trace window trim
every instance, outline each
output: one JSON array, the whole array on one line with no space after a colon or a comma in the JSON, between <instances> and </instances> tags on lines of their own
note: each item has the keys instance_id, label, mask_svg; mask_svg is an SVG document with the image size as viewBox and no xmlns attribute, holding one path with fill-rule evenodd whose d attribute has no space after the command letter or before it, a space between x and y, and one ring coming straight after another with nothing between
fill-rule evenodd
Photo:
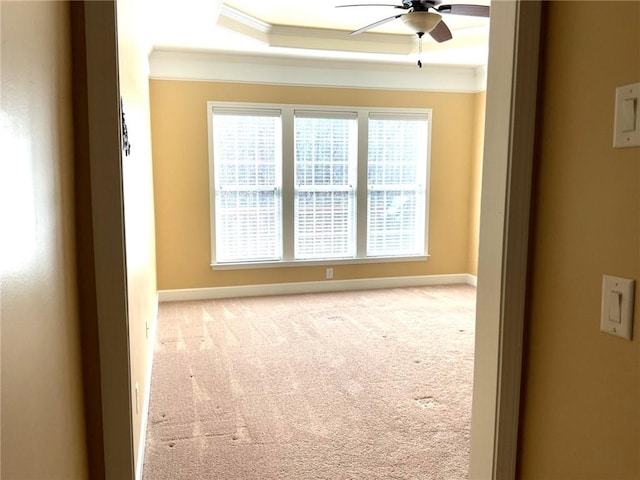
<instances>
[{"instance_id":1,"label":"window trim","mask_svg":"<svg viewBox=\"0 0 640 480\"><path fill-rule=\"evenodd\" d=\"M211 268L217 270L248 269L324 265L379 263L394 263L424 261L428 259L430 181L432 116L432 108L404 108L308 105L243 102L229 102L207 101L207 116L209 164L209 213ZM271 114L275 111L280 112L282 141L281 190L282 212L282 260L274 261L216 262L215 241L215 186L214 169L213 114L214 108L227 112L244 110ZM354 114L357 119L357 184L355 188L356 204L356 256L345 258L310 259L298 260L294 259L294 200L295 196L294 161L294 120L296 112L309 114L350 116ZM367 257L367 247L368 153L368 122L370 118L377 119L427 119L426 143L425 187L424 254L396 256L377 256Z\"/></svg>"},{"instance_id":2,"label":"window trim","mask_svg":"<svg viewBox=\"0 0 640 480\"><path fill-rule=\"evenodd\" d=\"M426 261L430 256L429 254L421 255L390 257L345 258L320 259L306 260L282 261L263 261L235 263L230 262L226 263L211 264L212 270L233 270L250 269L273 268L281 268L308 266L341 265L367 264L384 263L397 263Z\"/></svg>"}]
</instances>

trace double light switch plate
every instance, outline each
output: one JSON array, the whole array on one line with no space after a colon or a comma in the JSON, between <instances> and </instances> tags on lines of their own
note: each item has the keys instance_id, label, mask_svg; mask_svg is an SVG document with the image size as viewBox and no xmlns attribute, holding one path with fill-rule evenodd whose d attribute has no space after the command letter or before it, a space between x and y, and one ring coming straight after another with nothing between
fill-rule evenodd
<instances>
[{"instance_id":1,"label":"double light switch plate","mask_svg":"<svg viewBox=\"0 0 640 480\"><path fill-rule=\"evenodd\" d=\"M634 303L635 280L607 275L603 275L602 301L601 322L601 331L627 339L631 340L632 334Z\"/></svg>"}]
</instances>

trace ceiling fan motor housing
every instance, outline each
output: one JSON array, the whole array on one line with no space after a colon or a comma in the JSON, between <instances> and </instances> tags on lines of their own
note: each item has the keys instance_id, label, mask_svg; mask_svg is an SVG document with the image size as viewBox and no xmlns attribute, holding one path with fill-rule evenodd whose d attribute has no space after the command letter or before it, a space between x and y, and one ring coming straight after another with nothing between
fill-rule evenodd
<instances>
[{"instance_id":1,"label":"ceiling fan motor housing","mask_svg":"<svg viewBox=\"0 0 640 480\"><path fill-rule=\"evenodd\" d=\"M422 34L431 32L438 24L441 20L441 15L435 13L423 11L414 11L399 17L412 31L420 36Z\"/></svg>"},{"instance_id":2,"label":"ceiling fan motor housing","mask_svg":"<svg viewBox=\"0 0 640 480\"><path fill-rule=\"evenodd\" d=\"M427 11L431 8L435 7L440 2L432 0L402 0L403 5L405 9L413 9L413 11Z\"/></svg>"}]
</instances>

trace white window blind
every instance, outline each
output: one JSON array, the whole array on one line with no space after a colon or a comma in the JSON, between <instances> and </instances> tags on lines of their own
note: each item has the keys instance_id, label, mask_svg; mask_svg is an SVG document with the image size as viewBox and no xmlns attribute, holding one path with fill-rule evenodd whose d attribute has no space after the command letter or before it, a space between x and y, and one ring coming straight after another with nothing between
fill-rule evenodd
<instances>
[{"instance_id":1,"label":"white window blind","mask_svg":"<svg viewBox=\"0 0 640 480\"><path fill-rule=\"evenodd\" d=\"M295 222L294 255L296 260L304 259L347 258L356 256L355 227L355 213L357 153L357 128L356 113L342 112L324 112L296 111L294 125L295 147L295 193L294 208Z\"/></svg>"},{"instance_id":2,"label":"white window blind","mask_svg":"<svg viewBox=\"0 0 640 480\"><path fill-rule=\"evenodd\" d=\"M427 119L413 116L385 115L370 115L368 130L368 197L367 220L367 256L373 257L384 256L423 255L425 248L425 220L427 147L428 131Z\"/></svg>"},{"instance_id":3,"label":"white window blind","mask_svg":"<svg viewBox=\"0 0 640 480\"><path fill-rule=\"evenodd\" d=\"M235 262L272 261L281 259L282 255L281 146L281 120L279 110L243 110L213 109L213 143L215 198L215 259L216 263Z\"/></svg>"}]
</instances>

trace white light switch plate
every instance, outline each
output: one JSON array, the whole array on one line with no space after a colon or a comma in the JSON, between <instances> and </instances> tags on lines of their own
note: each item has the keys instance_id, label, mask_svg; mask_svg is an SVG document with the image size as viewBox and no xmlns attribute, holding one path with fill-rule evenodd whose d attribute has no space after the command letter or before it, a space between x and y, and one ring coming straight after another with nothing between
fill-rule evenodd
<instances>
[{"instance_id":1,"label":"white light switch plate","mask_svg":"<svg viewBox=\"0 0 640 480\"><path fill-rule=\"evenodd\" d=\"M603 275L603 281L602 294L601 331L627 339L631 341L632 335L635 285L635 280L607 275ZM611 304L619 301L618 305Z\"/></svg>"},{"instance_id":2,"label":"white light switch plate","mask_svg":"<svg viewBox=\"0 0 640 480\"><path fill-rule=\"evenodd\" d=\"M640 146L640 83L619 86L616 90L616 98L614 128L614 148Z\"/></svg>"}]
</instances>

